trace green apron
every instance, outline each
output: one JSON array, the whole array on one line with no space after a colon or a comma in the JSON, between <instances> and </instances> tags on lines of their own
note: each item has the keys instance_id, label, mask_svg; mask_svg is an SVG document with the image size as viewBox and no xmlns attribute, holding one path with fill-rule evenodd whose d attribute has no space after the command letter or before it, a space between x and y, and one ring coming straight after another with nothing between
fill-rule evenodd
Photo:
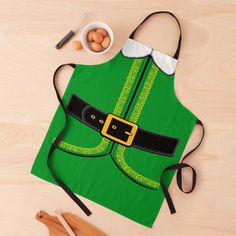
<instances>
[{"instance_id":1,"label":"green apron","mask_svg":"<svg viewBox=\"0 0 236 236\"><path fill-rule=\"evenodd\" d=\"M171 12L154 12L146 18L132 33L122 49L114 58L105 63L95 65L67 64L75 69L62 99L57 89L56 80L56 73L63 65L58 68L54 75L54 85L60 105L57 110L32 168L32 174L62 187L65 191L81 208L88 216L92 213L74 193L78 194L104 206L130 219L151 228L162 205L165 197L171 212L176 213L168 189L176 169L177 171L177 183L181 191L188 193L194 190L196 182L196 171L183 160L200 145L202 138L197 146L180 161L181 156L192 132L194 125L198 124L202 126L204 136L204 129L201 122L187 109L177 99L174 89L174 75L181 45L181 29L177 19ZM152 15L160 13L166 13L176 18L180 31L178 45L175 55L171 57L134 40L135 33L139 26ZM192 168L192 188L186 192L182 187L182 168Z\"/></svg>"}]
</instances>

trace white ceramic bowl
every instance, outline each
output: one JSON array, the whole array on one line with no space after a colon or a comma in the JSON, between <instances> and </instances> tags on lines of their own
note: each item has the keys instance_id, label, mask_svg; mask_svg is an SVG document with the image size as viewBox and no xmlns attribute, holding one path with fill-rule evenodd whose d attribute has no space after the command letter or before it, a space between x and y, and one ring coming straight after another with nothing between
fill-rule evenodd
<instances>
[{"instance_id":1,"label":"white ceramic bowl","mask_svg":"<svg viewBox=\"0 0 236 236\"><path fill-rule=\"evenodd\" d=\"M102 54L108 51L111 47L113 43L114 37L113 38L113 33L111 29L108 25L103 22L92 22L85 26L83 30L82 29L81 38L81 42L85 50L89 52L89 53L96 54ZM98 29L96 28L104 28L107 32L110 38L110 45L104 50L100 52L96 52L92 51L89 45L87 40L87 36L88 32L94 29Z\"/></svg>"}]
</instances>

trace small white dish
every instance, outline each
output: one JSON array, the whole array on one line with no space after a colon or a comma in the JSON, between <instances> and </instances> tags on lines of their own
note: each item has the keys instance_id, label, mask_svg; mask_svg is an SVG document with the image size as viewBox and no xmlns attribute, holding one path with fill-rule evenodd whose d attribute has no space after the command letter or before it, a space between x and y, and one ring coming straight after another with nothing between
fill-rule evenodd
<instances>
[{"instance_id":1,"label":"small white dish","mask_svg":"<svg viewBox=\"0 0 236 236\"><path fill-rule=\"evenodd\" d=\"M86 51L92 54L96 54L97 55L102 54L108 51L111 47L113 43L114 38L113 36L113 32L109 26L103 22L97 22L99 21L90 23L83 28L81 35L81 42L83 46ZM88 32L94 29L98 29L96 28L104 28L107 32L110 38L110 45L104 50L100 52L96 52L92 51L88 43L87 36Z\"/></svg>"}]
</instances>

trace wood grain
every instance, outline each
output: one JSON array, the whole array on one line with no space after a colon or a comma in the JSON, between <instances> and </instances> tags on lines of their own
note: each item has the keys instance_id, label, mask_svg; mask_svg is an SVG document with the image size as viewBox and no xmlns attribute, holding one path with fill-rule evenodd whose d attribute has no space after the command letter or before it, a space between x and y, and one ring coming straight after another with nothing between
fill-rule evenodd
<instances>
[{"instance_id":1,"label":"wood grain","mask_svg":"<svg viewBox=\"0 0 236 236\"><path fill-rule=\"evenodd\" d=\"M236 157L236 83L235 74L236 56L236 2L228 0L194 0L184 1L158 0L139 1L133 0L107 1L43 0L39 1L21 0L0 0L0 63L1 67L0 80L0 154L0 235L37 236L47 235L47 229L35 220L35 215L41 208L51 213L57 208L78 214L111 236L171 236L188 236L230 236L236 235ZM204 143L199 151L192 156L191 162L198 172L198 181L196 190L190 195L185 195L178 191L175 180L172 183L170 190L177 208L177 214L170 215L165 201L153 228L148 229L88 200L84 200L94 213L91 217L87 218L59 188L34 177L30 173L31 166L48 128L52 117L58 104L52 86L52 75L57 66L63 63L100 63L108 60L116 54L132 30L147 14L157 10L168 10L174 12L180 20L183 30L183 45L177 70L175 88L180 100L205 122L207 134ZM107 54L100 56L91 55L85 52L74 52L69 44L62 50L56 50L54 46L62 36L75 25L83 12L91 12L92 20L100 20L108 23L114 31L115 41L113 46ZM175 22L166 16L152 18L137 37L141 41L169 54L174 52L178 34ZM71 72L69 69L61 74L62 86L68 82ZM199 138L194 135L187 149Z\"/></svg>"},{"instance_id":2,"label":"wood grain","mask_svg":"<svg viewBox=\"0 0 236 236\"><path fill-rule=\"evenodd\" d=\"M107 236L106 234L96 227L95 227L83 219L76 215L68 212L63 212L62 214L62 218L64 219L68 226L76 236ZM69 230L64 227L64 226L59 220L56 216L52 216L41 210L36 215L36 219L47 227L49 232L49 236L65 236L69 234Z\"/></svg>"}]
</instances>

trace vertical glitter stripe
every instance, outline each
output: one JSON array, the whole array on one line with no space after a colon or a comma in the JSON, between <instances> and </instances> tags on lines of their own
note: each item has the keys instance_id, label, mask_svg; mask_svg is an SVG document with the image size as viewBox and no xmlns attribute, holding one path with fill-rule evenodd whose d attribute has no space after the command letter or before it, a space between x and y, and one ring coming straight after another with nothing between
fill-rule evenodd
<instances>
[{"instance_id":1,"label":"vertical glitter stripe","mask_svg":"<svg viewBox=\"0 0 236 236\"><path fill-rule=\"evenodd\" d=\"M132 178L136 181L148 187L150 187L154 189L158 189L160 187L160 183L156 181L150 179L140 174L131 168L125 160L124 157L127 147L120 145L119 144L116 152L117 162L121 169ZM134 108L133 112L132 112L129 120L135 124L138 120L144 106L149 95L155 79L158 72L158 68L153 64L151 68L146 81L145 82Z\"/></svg>"}]
</instances>

